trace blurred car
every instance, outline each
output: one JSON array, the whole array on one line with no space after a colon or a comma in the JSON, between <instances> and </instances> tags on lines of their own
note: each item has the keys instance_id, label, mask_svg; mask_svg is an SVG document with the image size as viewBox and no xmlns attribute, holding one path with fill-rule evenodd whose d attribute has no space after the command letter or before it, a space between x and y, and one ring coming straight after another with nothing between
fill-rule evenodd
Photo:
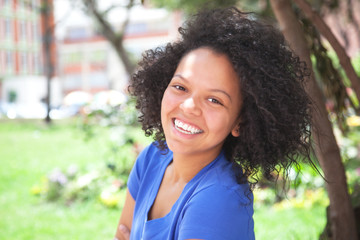
<instances>
[{"instance_id":1,"label":"blurred car","mask_svg":"<svg viewBox=\"0 0 360 240\"><path fill-rule=\"evenodd\" d=\"M41 103L37 103L25 104L20 105L15 103L12 103L2 102L0 107L1 111L2 117L6 117L10 119L20 118L33 119L38 119L45 118L47 113L47 109L45 104Z\"/></svg>"},{"instance_id":2,"label":"blurred car","mask_svg":"<svg viewBox=\"0 0 360 240\"><path fill-rule=\"evenodd\" d=\"M67 106L68 105L63 105L57 108L52 109L50 112L50 118L55 119L62 119L71 117L75 116L79 114L83 105L75 104Z\"/></svg>"}]
</instances>

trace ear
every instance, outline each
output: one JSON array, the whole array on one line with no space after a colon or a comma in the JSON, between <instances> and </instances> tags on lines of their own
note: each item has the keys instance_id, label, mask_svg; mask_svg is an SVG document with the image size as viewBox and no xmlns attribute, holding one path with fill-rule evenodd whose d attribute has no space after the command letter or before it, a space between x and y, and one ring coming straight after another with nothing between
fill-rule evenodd
<instances>
[{"instance_id":1,"label":"ear","mask_svg":"<svg viewBox=\"0 0 360 240\"><path fill-rule=\"evenodd\" d=\"M235 126L231 132L231 134L235 137L239 137L240 135L239 131L239 127L237 124L236 128Z\"/></svg>"},{"instance_id":2,"label":"ear","mask_svg":"<svg viewBox=\"0 0 360 240\"><path fill-rule=\"evenodd\" d=\"M231 134L235 137L239 137L240 135L240 130L239 132L241 120L240 116L235 123L235 124L231 132Z\"/></svg>"}]
</instances>

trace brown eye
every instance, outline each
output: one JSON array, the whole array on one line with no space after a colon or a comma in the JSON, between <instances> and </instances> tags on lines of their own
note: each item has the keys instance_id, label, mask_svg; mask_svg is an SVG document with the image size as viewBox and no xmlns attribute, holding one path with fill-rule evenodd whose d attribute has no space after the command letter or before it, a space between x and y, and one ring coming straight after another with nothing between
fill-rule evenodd
<instances>
[{"instance_id":1,"label":"brown eye","mask_svg":"<svg viewBox=\"0 0 360 240\"><path fill-rule=\"evenodd\" d=\"M183 91L187 90L183 87L178 85L174 85L173 87L178 90Z\"/></svg>"},{"instance_id":2,"label":"brown eye","mask_svg":"<svg viewBox=\"0 0 360 240\"><path fill-rule=\"evenodd\" d=\"M216 104L223 105L221 102L214 98L209 98L208 101L210 101L212 103Z\"/></svg>"}]
</instances>

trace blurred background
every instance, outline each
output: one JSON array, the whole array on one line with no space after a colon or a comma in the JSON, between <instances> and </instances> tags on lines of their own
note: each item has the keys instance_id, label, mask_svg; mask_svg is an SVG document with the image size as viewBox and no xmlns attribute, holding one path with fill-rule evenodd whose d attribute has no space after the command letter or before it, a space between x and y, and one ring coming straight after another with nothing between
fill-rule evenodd
<instances>
[{"instance_id":1,"label":"blurred background","mask_svg":"<svg viewBox=\"0 0 360 240\"><path fill-rule=\"evenodd\" d=\"M360 0L314 0L310 1L300 0L212 0L142 0L0 0L0 239L112 239L122 208L128 175L138 153L151 141L151 137L145 137L138 123L134 100L127 95L128 81L144 51L160 47L179 38L178 29L189 15L204 7L212 8L235 5L240 9L257 13L252 17L261 17L283 30L286 37L290 34L281 13L292 13L303 32L302 37L307 47L298 52L299 56L307 55L311 61L314 80L320 90L311 96L319 100L323 122L314 123L330 127L323 129L322 137L333 144L330 150L324 147L322 152L317 151L319 173L308 165L299 165L280 176L276 185L261 179L255 191L255 231L257 239L348 239L336 236L343 228L338 220L347 224L349 234L359 231L360 179L360 110L359 106L360 88ZM283 186L283 175L288 175L292 183ZM324 180L322 176L337 183L332 185ZM301 45L287 38L291 46ZM344 215L341 209L352 209Z\"/></svg>"}]
</instances>

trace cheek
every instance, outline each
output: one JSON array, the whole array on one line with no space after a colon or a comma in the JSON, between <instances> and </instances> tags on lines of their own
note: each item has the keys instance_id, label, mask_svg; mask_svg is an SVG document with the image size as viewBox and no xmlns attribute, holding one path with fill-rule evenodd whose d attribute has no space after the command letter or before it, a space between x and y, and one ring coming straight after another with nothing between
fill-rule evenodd
<instances>
[{"instance_id":1,"label":"cheek","mask_svg":"<svg viewBox=\"0 0 360 240\"><path fill-rule=\"evenodd\" d=\"M212 127L212 129L216 129L218 131L224 130L226 129L228 124L229 124L229 119L225 112L217 111L205 111L203 112L204 114L205 112L208 125Z\"/></svg>"},{"instance_id":2,"label":"cheek","mask_svg":"<svg viewBox=\"0 0 360 240\"><path fill-rule=\"evenodd\" d=\"M165 91L163 97L161 104L161 115L162 123L165 119L165 117L174 107L175 103L173 97L171 97L171 93L170 95L168 91Z\"/></svg>"},{"instance_id":3,"label":"cheek","mask_svg":"<svg viewBox=\"0 0 360 240\"><path fill-rule=\"evenodd\" d=\"M165 91L163 97L161 104L161 110L162 114L172 110L174 108L178 105L179 105L179 99L170 92L169 91Z\"/></svg>"},{"instance_id":4,"label":"cheek","mask_svg":"<svg viewBox=\"0 0 360 240\"><path fill-rule=\"evenodd\" d=\"M226 112L208 111L206 115L207 123L207 124L210 128L214 130L214 133L218 134L218 136L225 137L231 132L234 126L234 121L233 116Z\"/></svg>"},{"instance_id":5,"label":"cheek","mask_svg":"<svg viewBox=\"0 0 360 240\"><path fill-rule=\"evenodd\" d=\"M161 121L163 125L164 123L164 117L166 110L166 104L165 106L166 101L165 94L164 96L161 103Z\"/></svg>"},{"instance_id":6,"label":"cheek","mask_svg":"<svg viewBox=\"0 0 360 240\"><path fill-rule=\"evenodd\" d=\"M168 99L168 95L165 90L161 103L161 115L163 115L163 112L166 111L168 103L169 103Z\"/></svg>"}]
</instances>

